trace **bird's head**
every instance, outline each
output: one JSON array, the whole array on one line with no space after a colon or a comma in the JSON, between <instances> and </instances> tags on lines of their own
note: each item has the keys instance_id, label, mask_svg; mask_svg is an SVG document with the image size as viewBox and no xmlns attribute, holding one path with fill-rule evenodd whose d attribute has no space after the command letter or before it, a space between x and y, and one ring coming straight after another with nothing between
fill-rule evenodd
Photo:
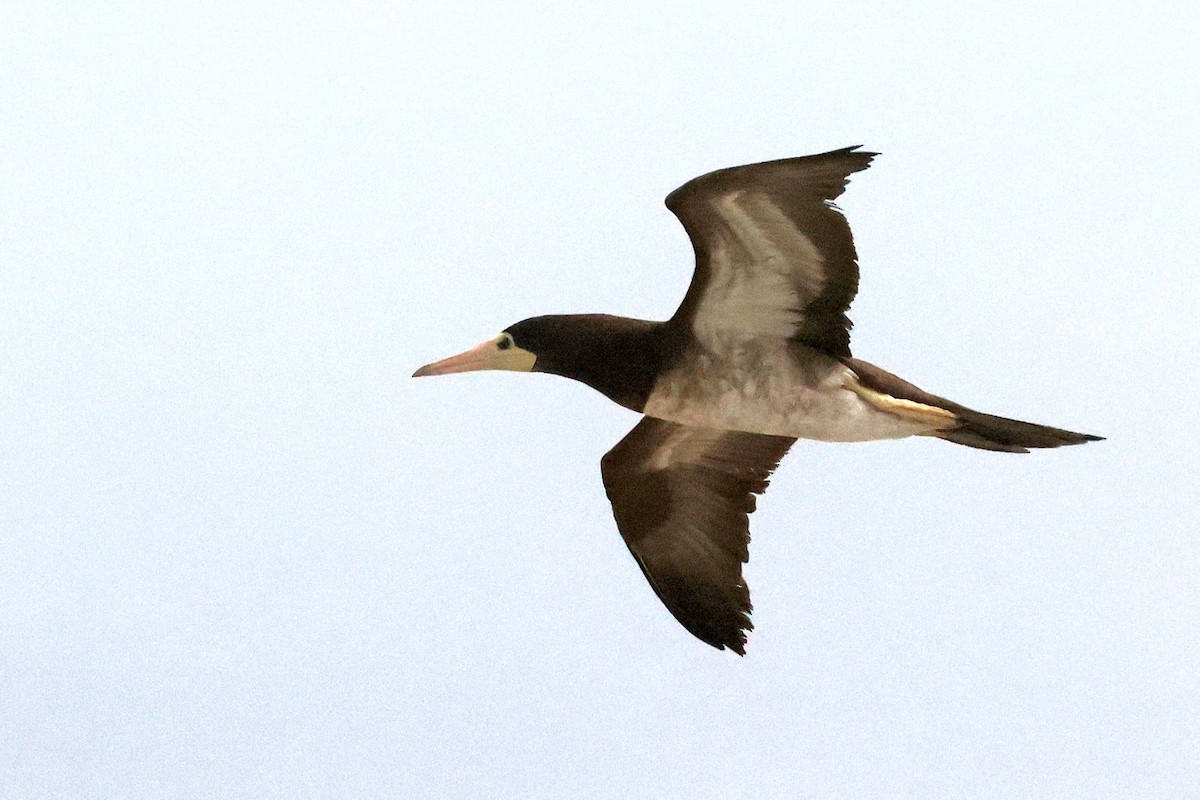
<instances>
[{"instance_id":1,"label":"bird's head","mask_svg":"<svg viewBox=\"0 0 1200 800\"><path fill-rule=\"evenodd\" d=\"M414 377L484 370L501 370L550 373L582 382L622 405L640 411L649 394L659 367L657 334L663 324L596 314L534 316L510 326L494 338L460 354L426 365L415 372Z\"/></svg>"},{"instance_id":2,"label":"bird's head","mask_svg":"<svg viewBox=\"0 0 1200 800\"><path fill-rule=\"evenodd\" d=\"M413 373L414 377L484 370L533 371L547 371L546 366L554 361L556 355L567 343L569 325L564 325L565 317L544 316L526 319L508 327L497 336L457 355L424 366Z\"/></svg>"}]
</instances>

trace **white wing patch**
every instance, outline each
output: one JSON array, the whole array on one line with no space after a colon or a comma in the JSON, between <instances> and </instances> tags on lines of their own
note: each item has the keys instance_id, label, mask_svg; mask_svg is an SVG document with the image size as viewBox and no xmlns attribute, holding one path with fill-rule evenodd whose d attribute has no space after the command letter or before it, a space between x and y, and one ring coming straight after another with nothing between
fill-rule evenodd
<instances>
[{"instance_id":1,"label":"white wing patch","mask_svg":"<svg viewBox=\"0 0 1200 800\"><path fill-rule=\"evenodd\" d=\"M652 452L645 464L646 471L659 471L684 463L697 463L713 443L725 433L723 430L711 429L695 429L680 427L679 429L669 432L666 439Z\"/></svg>"},{"instance_id":2,"label":"white wing patch","mask_svg":"<svg viewBox=\"0 0 1200 800\"><path fill-rule=\"evenodd\" d=\"M710 349L719 350L731 340L762 336L788 338L796 332L801 318L800 309L823 288L825 280L824 259L813 243L765 196L738 190L716 200L720 215L728 225L728 232L710 257L711 274L693 321L694 334ZM800 297L797 290L801 286L807 289L808 297Z\"/></svg>"}]
</instances>

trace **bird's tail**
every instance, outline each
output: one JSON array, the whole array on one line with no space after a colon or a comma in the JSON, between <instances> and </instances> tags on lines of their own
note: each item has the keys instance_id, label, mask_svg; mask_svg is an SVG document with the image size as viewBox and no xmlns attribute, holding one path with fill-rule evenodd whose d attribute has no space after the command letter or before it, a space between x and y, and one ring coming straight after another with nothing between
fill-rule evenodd
<instances>
[{"instance_id":1,"label":"bird's tail","mask_svg":"<svg viewBox=\"0 0 1200 800\"><path fill-rule=\"evenodd\" d=\"M930 435L952 442L976 448L996 451L1026 453L1031 448L1052 448L1101 440L1101 437L982 413L959 406L953 410L958 423L952 427L934 431Z\"/></svg>"},{"instance_id":2,"label":"bird's tail","mask_svg":"<svg viewBox=\"0 0 1200 800\"><path fill-rule=\"evenodd\" d=\"M925 434L970 447L995 451L1025 453L1031 448L1051 448L1101 440L1101 437L982 413L929 393L870 363L851 357L842 357L842 362L854 372L858 380L847 387L859 393L869 402L886 411L929 424L931 430Z\"/></svg>"}]
</instances>

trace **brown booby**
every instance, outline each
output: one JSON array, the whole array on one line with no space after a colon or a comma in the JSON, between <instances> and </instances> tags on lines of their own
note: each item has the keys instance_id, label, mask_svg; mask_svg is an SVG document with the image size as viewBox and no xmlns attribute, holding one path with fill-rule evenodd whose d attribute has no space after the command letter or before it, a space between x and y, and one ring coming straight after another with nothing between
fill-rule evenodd
<instances>
[{"instance_id":1,"label":"brown booby","mask_svg":"<svg viewBox=\"0 0 1200 800\"><path fill-rule=\"evenodd\" d=\"M717 170L689 181L666 197L666 204L683 225L696 253L694 275L681 305L669 320L658 322L595 314L538 316L517 323L473 349L417 369L413 377L490 369L547 372L581 381L644 417L601 461L602 478L619 531L657 596L688 631L711 646L744 654L751 604L741 568L748 558L748 516L776 466L797 438L844 442L929 436L980 449L1018 453L1097 440L1101 437L980 413L932 394L850 354L847 310L858 289L859 271L851 230L833 201L843 193L850 175L866 168L876 154L851 147L826 153Z\"/></svg>"}]
</instances>

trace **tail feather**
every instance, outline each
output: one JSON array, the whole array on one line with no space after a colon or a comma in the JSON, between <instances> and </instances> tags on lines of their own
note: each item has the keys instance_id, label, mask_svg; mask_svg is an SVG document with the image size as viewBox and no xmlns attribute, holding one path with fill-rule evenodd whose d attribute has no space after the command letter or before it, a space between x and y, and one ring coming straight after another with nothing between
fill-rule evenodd
<instances>
[{"instance_id":1,"label":"tail feather","mask_svg":"<svg viewBox=\"0 0 1200 800\"><path fill-rule=\"evenodd\" d=\"M1007 452L1026 453L1031 448L1052 448L1101 440L1102 437L981 413L960 406L954 409L958 424L951 428L935 431L931 435L959 444L980 449Z\"/></svg>"},{"instance_id":2,"label":"tail feather","mask_svg":"<svg viewBox=\"0 0 1200 800\"><path fill-rule=\"evenodd\" d=\"M953 415L953 421L943 428L931 431L928 435L974 448L1005 452L1027 453L1030 448L1052 448L1100 440L1104 438L982 413L929 393L874 365L856 358L842 356L841 361L853 371L863 386L889 398L895 398L932 409L940 409ZM908 413L912 410L905 407L902 413Z\"/></svg>"}]
</instances>

